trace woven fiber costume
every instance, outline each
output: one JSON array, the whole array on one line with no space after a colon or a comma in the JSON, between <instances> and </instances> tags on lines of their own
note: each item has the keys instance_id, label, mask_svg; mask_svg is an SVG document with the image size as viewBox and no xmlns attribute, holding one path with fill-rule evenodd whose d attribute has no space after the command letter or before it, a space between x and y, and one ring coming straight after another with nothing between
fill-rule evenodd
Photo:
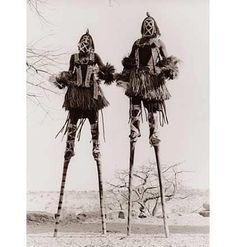
<instances>
[{"instance_id":1,"label":"woven fiber costume","mask_svg":"<svg viewBox=\"0 0 236 247\"><path fill-rule=\"evenodd\" d=\"M150 144L154 147L157 161L158 169L160 169L158 155L158 146L160 141L158 137L158 122L162 126L166 123L168 123L165 101L171 98L171 96L166 86L166 81L175 78L178 73L178 69L177 65L178 61L174 56L167 57L167 54L164 43L159 39L160 35L160 32L155 20L148 13L142 24L141 31L142 37L134 42L130 55L122 60L122 63L124 67L122 73L117 76L117 83L125 85L125 93L130 99L130 162L129 193L128 222L127 233L129 236L130 230L130 219L132 183L132 172L133 168L135 144L140 135L140 122L142 102L148 114L148 119L150 132L149 139ZM165 222L166 235L168 236L168 230ZM165 215L163 211L164 219L165 221ZM159 180L161 184L161 176ZM160 183L160 189L162 186Z\"/></svg>"},{"instance_id":2,"label":"woven fiber costume","mask_svg":"<svg viewBox=\"0 0 236 247\"><path fill-rule=\"evenodd\" d=\"M101 173L101 156L99 146L99 125L98 121L99 111L100 110L109 105L109 104L105 97L99 84L102 79L105 84L111 84L113 80L114 67L108 64L104 65L100 57L94 51L94 43L88 29L86 33L82 36L78 44L78 53L72 54L70 61L69 71L61 72L59 76L56 79L56 83L59 88L67 87L67 90L63 106L69 112L67 120L65 124L59 133L65 128L65 133L67 133L66 151L64 157L64 166L58 210L56 217L56 222L54 236L57 236L57 225L59 224L59 220L63 197L67 169L71 158L74 154L74 149L76 134L78 129L78 140L84 123L88 119L90 123L93 146L93 156L97 164L98 171L99 189L101 211L102 223L102 229L103 233L106 233L105 217L103 197L103 189ZM79 124L76 123L80 120Z\"/></svg>"}]
</instances>

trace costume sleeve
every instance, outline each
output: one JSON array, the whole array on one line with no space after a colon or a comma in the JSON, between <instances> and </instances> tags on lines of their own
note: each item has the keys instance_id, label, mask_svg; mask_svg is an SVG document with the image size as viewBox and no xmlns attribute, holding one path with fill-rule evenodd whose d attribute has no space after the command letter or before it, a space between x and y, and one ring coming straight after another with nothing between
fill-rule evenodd
<instances>
[{"instance_id":1,"label":"costume sleeve","mask_svg":"<svg viewBox=\"0 0 236 247\"><path fill-rule=\"evenodd\" d=\"M95 55L95 62L98 66L100 70L101 69L105 67L105 66L100 57L96 52Z\"/></svg>"},{"instance_id":2,"label":"costume sleeve","mask_svg":"<svg viewBox=\"0 0 236 247\"><path fill-rule=\"evenodd\" d=\"M163 41L159 40L160 46L160 51L162 58L167 58L168 55L167 54L166 47Z\"/></svg>"},{"instance_id":3,"label":"costume sleeve","mask_svg":"<svg viewBox=\"0 0 236 247\"><path fill-rule=\"evenodd\" d=\"M129 58L135 58L135 57L136 43L137 42L135 42L132 47L131 54L130 52Z\"/></svg>"},{"instance_id":4,"label":"costume sleeve","mask_svg":"<svg viewBox=\"0 0 236 247\"><path fill-rule=\"evenodd\" d=\"M124 57L122 60L122 64L124 68L124 70L128 70L127 69L129 70L135 67L136 66L135 63L135 52L137 48L136 41L133 45L132 48L130 55L128 57Z\"/></svg>"},{"instance_id":5,"label":"costume sleeve","mask_svg":"<svg viewBox=\"0 0 236 247\"><path fill-rule=\"evenodd\" d=\"M73 72L74 70L74 55L71 55L69 67L69 72Z\"/></svg>"}]
</instances>

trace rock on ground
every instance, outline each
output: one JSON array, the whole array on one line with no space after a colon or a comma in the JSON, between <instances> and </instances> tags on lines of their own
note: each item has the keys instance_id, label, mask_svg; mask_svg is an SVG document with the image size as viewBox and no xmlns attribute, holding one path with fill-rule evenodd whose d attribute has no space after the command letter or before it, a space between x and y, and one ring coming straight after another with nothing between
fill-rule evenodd
<instances>
[{"instance_id":1,"label":"rock on ground","mask_svg":"<svg viewBox=\"0 0 236 247\"><path fill-rule=\"evenodd\" d=\"M53 214L45 212L27 212L27 222L36 222L40 223L49 222L53 222L55 221L54 218Z\"/></svg>"},{"instance_id":2,"label":"rock on ground","mask_svg":"<svg viewBox=\"0 0 236 247\"><path fill-rule=\"evenodd\" d=\"M210 211L207 210L203 210L199 212L200 215L204 217L210 217Z\"/></svg>"}]
</instances>

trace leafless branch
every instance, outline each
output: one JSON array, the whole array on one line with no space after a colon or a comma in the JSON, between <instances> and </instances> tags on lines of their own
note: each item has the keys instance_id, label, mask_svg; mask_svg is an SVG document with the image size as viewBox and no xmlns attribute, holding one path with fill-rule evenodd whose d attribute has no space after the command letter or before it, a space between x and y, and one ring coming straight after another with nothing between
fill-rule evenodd
<instances>
[{"instance_id":1,"label":"leafless branch","mask_svg":"<svg viewBox=\"0 0 236 247\"><path fill-rule=\"evenodd\" d=\"M48 1L46 0L27 0L27 3L31 10L35 12L36 14L40 19L41 20L48 24L50 24L50 23L45 17L40 9L42 6L46 6Z\"/></svg>"},{"instance_id":2,"label":"leafless branch","mask_svg":"<svg viewBox=\"0 0 236 247\"><path fill-rule=\"evenodd\" d=\"M149 165L138 167L134 172L134 182L133 191L134 195L133 199L133 203L140 206L139 210L143 213L143 210L146 209L149 214L153 215L156 210L160 196L158 181L158 176L155 163L150 163ZM176 197L177 191L178 193L179 176L186 171L180 170L179 168L181 163L177 163L169 166L164 166L163 172L164 184L166 199L168 201ZM116 197L120 204L120 199L122 199L123 203L127 204L128 178L128 172L125 170L116 173L116 182L108 183L113 193ZM183 198L177 197L180 199L184 199L188 197L188 196L181 197ZM122 191L125 195L125 198L122 194Z\"/></svg>"}]
</instances>

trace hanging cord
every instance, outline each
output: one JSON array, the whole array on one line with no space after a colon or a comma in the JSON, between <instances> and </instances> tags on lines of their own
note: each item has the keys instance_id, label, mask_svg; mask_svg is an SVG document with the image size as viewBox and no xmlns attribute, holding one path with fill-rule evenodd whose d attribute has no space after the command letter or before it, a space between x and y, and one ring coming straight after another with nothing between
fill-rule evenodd
<instances>
[{"instance_id":1,"label":"hanging cord","mask_svg":"<svg viewBox=\"0 0 236 247\"><path fill-rule=\"evenodd\" d=\"M80 140L82 128L86 120L86 118L83 118L82 120L81 118L79 124L77 128L78 131L77 138L79 142Z\"/></svg>"},{"instance_id":2,"label":"hanging cord","mask_svg":"<svg viewBox=\"0 0 236 247\"><path fill-rule=\"evenodd\" d=\"M69 114L68 112L67 118L65 122L62 127L56 135L55 138L57 138L59 134L63 132L63 131L65 128L67 132L69 121ZM66 131L65 133L62 135L65 135Z\"/></svg>"},{"instance_id":3,"label":"hanging cord","mask_svg":"<svg viewBox=\"0 0 236 247\"><path fill-rule=\"evenodd\" d=\"M161 127L165 126L164 125L164 124L168 124L169 123L166 110L165 102L163 101L164 102L160 103L161 110L159 112L159 122Z\"/></svg>"},{"instance_id":4,"label":"hanging cord","mask_svg":"<svg viewBox=\"0 0 236 247\"><path fill-rule=\"evenodd\" d=\"M102 122L103 136L104 142L106 142L105 133L105 123L104 119L103 110L101 109Z\"/></svg>"},{"instance_id":5,"label":"hanging cord","mask_svg":"<svg viewBox=\"0 0 236 247\"><path fill-rule=\"evenodd\" d=\"M164 125L163 116L163 111L161 111L163 110L159 111L159 122L161 127L165 126Z\"/></svg>"},{"instance_id":6,"label":"hanging cord","mask_svg":"<svg viewBox=\"0 0 236 247\"><path fill-rule=\"evenodd\" d=\"M169 123L167 114L165 102L163 100L163 107L165 118L166 123L168 124Z\"/></svg>"},{"instance_id":7,"label":"hanging cord","mask_svg":"<svg viewBox=\"0 0 236 247\"><path fill-rule=\"evenodd\" d=\"M129 101L129 116L128 125L130 123L132 115L132 99L130 96Z\"/></svg>"},{"instance_id":8,"label":"hanging cord","mask_svg":"<svg viewBox=\"0 0 236 247\"><path fill-rule=\"evenodd\" d=\"M148 111L144 106L144 110L145 116L146 121L148 121Z\"/></svg>"},{"instance_id":9,"label":"hanging cord","mask_svg":"<svg viewBox=\"0 0 236 247\"><path fill-rule=\"evenodd\" d=\"M141 101L141 110L140 114L142 123L144 122L143 119L143 110L145 113L145 107L144 109L143 101Z\"/></svg>"}]
</instances>

